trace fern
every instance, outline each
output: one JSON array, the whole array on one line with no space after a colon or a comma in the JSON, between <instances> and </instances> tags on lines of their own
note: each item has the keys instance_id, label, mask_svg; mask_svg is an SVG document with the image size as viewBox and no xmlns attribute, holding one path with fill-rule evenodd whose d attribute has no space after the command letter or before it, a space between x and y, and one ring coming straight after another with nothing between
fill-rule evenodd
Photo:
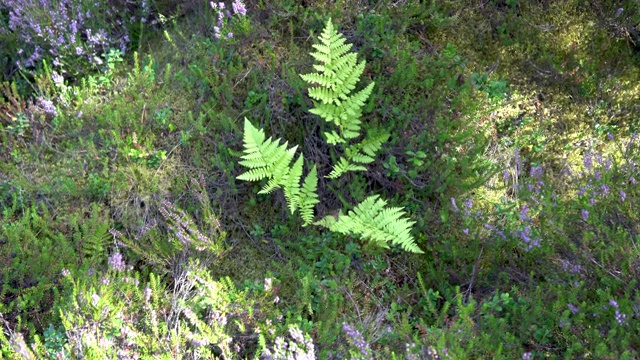
<instances>
[{"instance_id":1,"label":"fern","mask_svg":"<svg viewBox=\"0 0 640 360\"><path fill-rule=\"evenodd\" d=\"M309 95L314 101L314 108L309 111L318 115L338 129L323 132L329 144L343 144L344 152L327 177L336 178L349 171L366 171L365 165L374 162L375 157L389 137L387 133L370 133L359 144L351 141L360 136L362 108L372 91L374 84L370 84L363 89L352 94L365 68L365 61L357 63L357 54L350 52L352 45L346 43L345 38L335 30L330 19L320 37L320 43L313 45L316 51L310 54L319 62L312 66L318 72L300 76L307 82L317 86L309 89ZM318 181L316 165L312 167L300 186L305 158L301 154L291 166L297 147L287 149L287 143L281 144L279 139L266 138L264 131L255 127L245 117L244 152L239 163L250 169L237 177L241 180L256 181L267 179L266 184L259 193L269 193L282 187L288 207L292 214L299 210L304 226L311 224L314 218L314 207L319 202L317 192ZM354 234L387 248L389 243L400 245L404 250L422 254L410 233L413 222L404 218L405 212L399 207L386 208L386 201L372 195L347 214L336 218L330 216L314 223L343 234Z\"/></svg>"},{"instance_id":2,"label":"fern","mask_svg":"<svg viewBox=\"0 0 640 360\"><path fill-rule=\"evenodd\" d=\"M372 92L374 82L355 94L351 94L360 78L365 68L366 61L357 62L357 53L350 53L352 44L345 44L346 39L335 30L330 19L319 39L320 43L312 46L317 50L310 54L320 63L312 65L317 73L301 75L302 79L311 84L317 86L309 89L309 96L316 101L310 112L319 116L338 127L339 133L333 131L324 133L328 143L333 144L345 143L347 140L357 138L360 134L360 124L361 108Z\"/></svg>"},{"instance_id":3,"label":"fern","mask_svg":"<svg viewBox=\"0 0 640 360\"><path fill-rule=\"evenodd\" d=\"M76 243L81 244L81 251L83 256L89 259L90 262L95 263L101 262L106 257L107 251L112 242L112 238L109 233L110 226L108 222L101 214L98 205L94 204L93 205L91 218L82 220L77 217L72 218L73 236Z\"/></svg>"},{"instance_id":4,"label":"fern","mask_svg":"<svg viewBox=\"0 0 640 360\"><path fill-rule=\"evenodd\" d=\"M314 101L314 107L310 112L320 116L327 122L336 126L339 131L331 130L323 132L328 143L333 145L346 144L360 136L362 108L372 92L375 83L371 83L363 89L353 93L365 67L366 61L357 62L357 53L348 52L352 49L350 44L345 44L345 38L335 30L330 20L319 38L320 43L312 46L317 50L311 54L319 63L313 65L316 73L301 75L302 79L311 84L316 86L309 89L309 95ZM363 165L373 162L376 151L380 150L383 142L387 140L388 135L366 139L362 143L347 145L345 155L341 157L327 177L334 179L349 171L367 171Z\"/></svg>"},{"instance_id":5,"label":"fern","mask_svg":"<svg viewBox=\"0 0 640 360\"><path fill-rule=\"evenodd\" d=\"M256 181L267 178L267 183L258 193L266 194L282 187L288 207L292 214L299 208L305 226L313 222L313 207L318 203L316 191L317 185L317 172L315 165L305 179L302 188L300 184L304 159L301 154L291 167L291 165L297 146L287 149L287 143L280 144L280 139L272 140L272 138L265 139L264 131L255 127L245 117L244 144L244 155L239 163L250 170L238 176L238 179L248 181Z\"/></svg>"},{"instance_id":6,"label":"fern","mask_svg":"<svg viewBox=\"0 0 640 360\"><path fill-rule=\"evenodd\" d=\"M399 245L406 251L417 253L423 253L416 244L410 232L412 226L416 222L410 221L402 217L406 214L401 207L384 208L388 204L376 195L369 197L346 215L341 213L337 219L332 216L328 216L315 224L329 228L332 231L347 235L352 234L359 235L363 238L370 240L385 248L388 248L387 242Z\"/></svg>"},{"instance_id":7,"label":"fern","mask_svg":"<svg viewBox=\"0 0 640 360\"><path fill-rule=\"evenodd\" d=\"M361 165L372 163L377 152L382 148L382 144L387 141L390 134L382 133L378 134L370 135L361 142L362 143L353 144L345 150L345 156L341 157L334 166L332 172L326 177L335 179L349 171L366 171L366 168Z\"/></svg>"},{"instance_id":8,"label":"fern","mask_svg":"<svg viewBox=\"0 0 640 360\"><path fill-rule=\"evenodd\" d=\"M334 166L332 171L327 176L327 178L335 179L339 177L345 173L349 171L366 171L367 169L363 166L354 164L350 162L346 158L342 157Z\"/></svg>"},{"instance_id":9,"label":"fern","mask_svg":"<svg viewBox=\"0 0 640 360\"><path fill-rule=\"evenodd\" d=\"M264 130L255 128L245 117L244 132L244 154L240 164L251 169L236 178L247 181L256 181L265 178L271 178L276 177L280 179L286 175L290 163L297 147L287 149L287 143L280 145L279 140L265 139ZM264 187L262 192L267 193L277 188L278 183L271 183Z\"/></svg>"},{"instance_id":10,"label":"fern","mask_svg":"<svg viewBox=\"0 0 640 360\"><path fill-rule=\"evenodd\" d=\"M298 198L298 205L300 209L300 213L302 218L304 222L304 226L306 226L312 222L314 217L313 210L315 204L319 203L318 197L316 192L318 179L317 176L317 171L315 165L313 167L305 179L305 180L300 192L300 196Z\"/></svg>"}]
</instances>

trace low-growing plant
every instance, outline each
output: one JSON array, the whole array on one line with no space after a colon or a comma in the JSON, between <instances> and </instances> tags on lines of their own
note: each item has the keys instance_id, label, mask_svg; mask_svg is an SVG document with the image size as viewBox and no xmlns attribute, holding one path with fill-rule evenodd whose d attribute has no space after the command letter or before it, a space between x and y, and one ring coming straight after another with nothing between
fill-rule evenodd
<instances>
[{"instance_id":1,"label":"low-growing plant","mask_svg":"<svg viewBox=\"0 0 640 360\"><path fill-rule=\"evenodd\" d=\"M314 45L317 51L311 54L321 63L313 66L319 72L301 76L307 81L320 86L309 89L310 96L319 103L311 111L337 127L339 132L327 130L324 134L331 145L345 144L344 152L327 177L335 179L348 171L366 171L364 165L374 161L373 157L381 148L382 143L388 138L387 134L371 134L357 144L351 141L360 136L362 107L373 87L373 83L357 93L351 94L364 69L365 62L356 63L357 55L349 52L351 45L345 45L346 39L335 30L329 20L320 38L321 44ZM291 166L297 147L287 149L287 144L279 144L279 140L265 139L264 131L255 127L245 118L244 141L244 154L240 164L250 169L237 178L242 180L257 181L266 178L269 182L258 192L265 194L282 187L291 214L299 209L305 226L312 223L314 216L313 207L319 202L317 193L317 169L314 164L300 186L304 160L301 154ZM369 197L347 214L340 212L339 217L328 216L314 223L339 233L358 235L383 247L388 247L387 242L401 245L406 251L421 253L409 232L413 223L403 218L405 212L400 208L386 208L386 201L375 195Z\"/></svg>"},{"instance_id":2,"label":"low-growing plant","mask_svg":"<svg viewBox=\"0 0 640 360\"><path fill-rule=\"evenodd\" d=\"M44 60L49 60L55 70L61 75L71 79L84 75L95 69L99 69L104 62L101 58L103 54L108 55L110 49L119 49L124 55L130 42L129 31L131 25L150 20L150 1L143 1L132 6L129 2L116 0L106 1L102 4L98 2L78 0L67 0L59 2L46 0L42 1L29 0L25 1L3 0L0 4L0 9L9 13L7 27L16 40L16 51L14 60L19 69L28 70L35 68Z\"/></svg>"}]
</instances>

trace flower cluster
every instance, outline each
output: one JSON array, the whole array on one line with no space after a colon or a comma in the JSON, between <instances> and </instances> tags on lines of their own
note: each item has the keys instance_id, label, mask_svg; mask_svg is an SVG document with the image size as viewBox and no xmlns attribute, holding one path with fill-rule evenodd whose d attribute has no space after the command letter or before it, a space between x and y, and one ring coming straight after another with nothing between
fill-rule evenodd
<instances>
[{"instance_id":1,"label":"flower cluster","mask_svg":"<svg viewBox=\"0 0 640 360\"><path fill-rule=\"evenodd\" d=\"M289 329L289 334L292 339L286 343L284 338L280 336L276 338L275 343L272 349L267 348L264 350L262 359L269 360L283 360L287 359L306 360L316 360L314 345L309 335L304 335L301 330L294 326Z\"/></svg>"},{"instance_id":2,"label":"flower cluster","mask_svg":"<svg viewBox=\"0 0 640 360\"><path fill-rule=\"evenodd\" d=\"M173 231L176 239L183 245L188 246L194 244L197 251L202 251L206 248L212 245L212 241L199 230L193 220L183 211L177 208L171 203L167 201L162 201L162 206L159 211L167 221L174 223L168 227Z\"/></svg>"},{"instance_id":3,"label":"flower cluster","mask_svg":"<svg viewBox=\"0 0 640 360\"><path fill-rule=\"evenodd\" d=\"M227 21L234 16L241 17L245 17L247 12L245 4L240 0L235 0L232 4L233 13L225 8L225 4L221 2L216 3L212 1L210 4L211 8L217 13L217 20L216 24L213 28L214 32L214 37L218 39L224 38L225 39L230 39L234 36L233 32L224 30L227 28ZM226 35L222 34L226 33Z\"/></svg>"},{"instance_id":4,"label":"flower cluster","mask_svg":"<svg viewBox=\"0 0 640 360\"><path fill-rule=\"evenodd\" d=\"M94 67L102 64L100 56L110 48L119 48L123 54L130 40L128 36L128 25L139 19L130 16L131 9L126 9L126 2L111 1L109 6L105 6L99 2L76 0L0 0L0 11L8 11L9 17L8 29L16 38L18 46L16 64L20 68L33 68L42 60L51 59L51 64L63 74L75 74L83 72L85 66ZM147 15L149 11L147 2L143 0L142 11Z\"/></svg>"},{"instance_id":5,"label":"flower cluster","mask_svg":"<svg viewBox=\"0 0 640 360\"><path fill-rule=\"evenodd\" d=\"M622 325L626 324L627 320L626 322L627 315L621 312L619 308L619 304L614 300L612 298L609 302L610 306L615 309L615 319L618 323L618 324Z\"/></svg>"},{"instance_id":6,"label":"flower cluster","mask_svg":"<svg viewBox=\"0 0 640 360\"><path fill-rule=\"evenodd\" d=\"M119 252L114 252L108 259L108 264L110 268L116 271L121 272L125 271L126 267L126 263L125 263L123 255Z\"/></svg>"},{"instance_id":7,"label":"flower cluster","mask_svg":"<svg viewBox=\"0 0 640 360\"><path fill-rule=\"evenodd\" d=\"M522 204L519 211L512 222L509 228L495 226L489 223L485 223L481 226L498 236L503 240L508 240L509 237L519 239L523 244L525 251L529 251L535 247L540 247L541 239L535 234L539 231L534 227L535 221L530 215L530 206L527 202ZM528 186L529 190L536 192L539 194L544 184L540 179L542 172L542 167L532 169L532 176L536 177L532 186ZM463 214L468 221L479 218L483 215L481 212L472 213L473 202L469 199L464 201ZM451 198L453 209L456 213L460 211L456 204L456 200ZM462 230L465 235L469 235L469 227ZM534 202L531 203L540 204Z\"/></svg>"},{"instance_id":8,"label":"flower cluster","mask_svg":"<svg viewBox=\"0 0 640 360\"><path fill-rule=\"evenodd\" d=\"M354 358L360 359L373 360L370 345L366 341L361 333L356 329L347 323L345 322L341 325L343 325L343 330L346 336L348 341L352 346L356 347L359 353L353 354Z\"/></svg>"}]
</instances>

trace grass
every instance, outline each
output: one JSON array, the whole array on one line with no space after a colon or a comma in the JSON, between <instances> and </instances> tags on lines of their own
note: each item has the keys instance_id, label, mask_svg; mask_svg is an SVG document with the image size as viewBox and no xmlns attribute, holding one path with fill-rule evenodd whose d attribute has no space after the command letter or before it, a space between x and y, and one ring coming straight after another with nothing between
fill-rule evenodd
<instances>
[{"instance_id":1,"label":"grass","mask_svg":"<svg viewBox=\"0 0 640 360\"><path fill-rule=\"evenodd\" d=\"M65 78L64 85L54 83L52 64L5 76L0 104L0 279L1 358L271 358L372 359L564 358L635 359L640 348L638 267L640 259L638 140L639 56L630 31L638 27L637 5L609 2L587 5L577 1L512 1L464 2L454 0L443 2L247 1L247 17L228 21L233 39L215 39L216 14L208 4L192 2L180 10L164 0L152 14L141 35L124 57L112 56L110 67ZM377 193L405 210L416 223L412 232L424 255L383 249L354 237L307 227L288 213L283 194L258 195L259 184L238 181L244 116L272 136L298 145L324 175L337 153L322 141L323 121L307 111L314 106L299 75L312 71L311 47L329 17L367 64L359 88L376 81L372 96L364 106L364 128L385 130L392 136L367 172L350 173L337 180L320 179L318 216L355 205ZM5 59L17 59L18 35L1 33ZM57 114L47 113L38 98L53 100ZM123 253L127 268L114 268L115 253Z\"/></svg>"}]
</instances>

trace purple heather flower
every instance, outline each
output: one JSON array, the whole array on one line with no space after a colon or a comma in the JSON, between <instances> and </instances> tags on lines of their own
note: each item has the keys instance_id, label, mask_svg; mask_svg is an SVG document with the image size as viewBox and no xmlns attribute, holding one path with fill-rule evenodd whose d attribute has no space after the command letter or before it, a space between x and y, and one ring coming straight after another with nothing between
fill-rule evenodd
<instances>
[{"instance_id":1,"label":"purple heather flower","mask_svg":"<svg viewBox=\"0 0 640 360\"><path fill-rule=\"evenodd\" d=\"M616 310L615 313L615 318L617 322L621 325L623 325L626 323L626 319L627 315L623 313L622 313L618 310Z\"/></svg>"},{"instance_id":2,"label":"purple heather flower","mask_svg":"<svg viewBox=\"0 0 640 360\"><path fill-rule=\"evenodd\" d=\"M463 233L466 235L470 234L469 233L469 229L468 228L464 228L466 229L463 229Z\"/></svg>"},{"instance_id":3,"label":"purple heather flower","mask_svg":"<svg viewBox=\"0 0 640 360\"><path fill-rule=\"evenodd\" d=\"M620 197L622 202L624 202L626 198L627 195L626 194L623 190L620 190Z\"/></svg>"},{"instance_id":4,"label":"purple heather flower","mask_svg":"<svg viewBox=\"0 0 640 360\"><path fill-rule=\"evenodd\" d=\"M227 39L233 38L233 33L231 32L229 32L226 37L227 37Z\"/></svg>"},{"instance_id":5,"label":"purple heather flower","mask_svg":"<svg viewBox=\"0 0 640 360\"><path fill-rule=\"evenodd\" d=\"M629 180L632 185L636 185L637 183L636 179L632 176L631 176Z\"/></svg>"},{"instance_id":6,"label":"purple heather flower","mask_svg":"<svg viewBox=\"0 0 640 360\"><path fill-rule=\"evenodd\" d=\"M520 211L520 219L523 221L528 221L532 219L529 217L528 216L528 210L529 212L528 204L525 203L522 207Z\"/></svg>"},{"instance_id":7,"label":"purple heather flower","mask_svg":"<svg viewBox=\"0 0 640 360\"><path fill-rule=\"evenodd\" d=\"M587 151L584 156L583 158L583 162L585 166L588 170L591 170L593 165L592 166L592 161L591 152L589 151Z\"/></svg>"},{"instance_id":8,"label":"purple heather flower","mask_svg":"<svg viewBox=\"0 0 640 360\"><path fill-rule=\"evenodd\" d=\"M623 12L624 10L625 9L621 7L619 8L618 8L615 14L615 16L616 18L620 16Z\"/></svg>"},{"instance_id":9,"label":"purple heather flower","mask_svg":"<svg viewBox=\"0 0 640 360\"><path fill-rule=\"evenodd\" d=\"M614 139L614 136L610 133L607 133L607 138L611 141L615 140Z\"/></svg>"},{"instance_id":10,"label":"purple heather flower","mask_svg":"<svg viewBox=\"0 0 640 360\"><path fill-rule=\"evenodd\" d=\"M568 303L570 304L567 304L567 306L571 312L575 315L576 314L578 314L579 310L577 307L572 304Z\"/></svg>"},{"instance_id":11,"label":"purple heather flower","mask_svg":"<svg viewBox=\"0 0 640 360\"><path fill-rule=\"evenodd\" d=\"M369 345L359 331L354 328L347 323L343 321L343 330L350 344L354 346L360 350L360 353L368 359L374 359L371 355L371 350Z\"/></svg>"},{"instance_id":12,"label":"purple heather flower","mask_svg":"<svg viewBox=\"0 0 640 360\"><path fill-rule=\"evenodd\" d=\"M71 274L69 270L65 268L63 268L61 272L61 274L63 277L67 277Z\"/></svg>"},{"instance_id":13,"label":"purple heather flower","mask_svg":"<svg viewBox=\"0 0 640 360\"><path fill-rule=\"evenodd\" d=\"M126 266L122 253L116 252L111 255L108 259L108 265L114 270L121 272L125 270Z\"/></svg>"},{"instance_id":14,"label":"purple heather flower","mask_svg":"<svg viewBox=\"0 0 640 360\"><path fill-rule=\"evenodd\" d=\"M619 304L614 300L612 298L609 302L609 305L614 308L618 308L619 306Z\"/></svg>"},{"instance_id":15,"label":"purple heather flower","mask_svg":"<svg viewBox=\"0 0 640 360\"><path fill-rule=\"evenodd\" d=\"M241 0L236 0L232 3L232 7L235 14L240 14L238 15L245 16L246 14L246 8L244 4Z\"/></svg>"},{"instance_id":16,"label":"purple heather flower","mask_svg":"<svg viewBox=\"0 0 640 360\"><path fill-rule=\"evenodd\" d=\"M47 115L57 116L57 111L52 101L43 98L39 98L39 105Z\"/></svg>"},{"instance_id":17,"label":"purple heather flower","mask_svg":"<svg viewBox=\"0 0 640 360\"><path fill-rule=\"evenodd\" d=\"M473 200L469 198L465 200L464 205L466 208L470 210L472 208L473 204Z\"/></svg>"},{"instance_id":18,"label":"purple heather flower","mask_svg":"<svg viewBox=\"0 0 640 360\"><path fill-rule=\"evenodd\" d=\"M582 195L586 194L586 190L584 186L581 186L580 189L579 193L578 191L578 196L582 196Z\"/></svg>"},{"instance_id":19,"label":"purple heather flower","mask_svg":"<svg viewBox=\"0 0 640 360\"><path fill-rule=\"evenodd\" d=\"M504 240L506 240L506 237L504 233L493 226L489 224L484 224L484 226L485 228L493 231L497 234Z\"/></svg>"},{"instance_id":20,"label":"purple heather flower","mask_svg":"<svg viewBox=\"0 0 640 360\"><path fill-rule=\"evenodd\" d=\"M532 358L532 353L530 352L524 352L522 356L522 360L531 360Z\"/></svg>"},{"instance_id":21,"label":"purple heather flower","mask_svg":"<svg viewBox=\"0 0 640 360\"><path fill-rule=\"evenodd\" d=\"M452 197L450 200L451 202L455 213L457 213L459 210L457 206L455 198Z\"/></svg>"},{"instance_id":22,"label":"purple heather flower","mask_svg":"<svg viewBox=\"0 0 640 360\"><path fill-rule=\"evenodd\" d=\"M539 180L543 173L543 169L542 166L534 166L536 167L532 167L530 171L530 176L532 177L534 177Z\"/></svg>"},{"instance_id":23,"label":"purple heather flower","mask_svg":"<svg viewBox=\"0 0 640 360\"><path fill-rule=\"evenodd\" d=\"M583 221L587 221L589 215L589 211L585 210L587 209L582 209L581 212L581 214Z\"/></svg>"}]
</instances>

